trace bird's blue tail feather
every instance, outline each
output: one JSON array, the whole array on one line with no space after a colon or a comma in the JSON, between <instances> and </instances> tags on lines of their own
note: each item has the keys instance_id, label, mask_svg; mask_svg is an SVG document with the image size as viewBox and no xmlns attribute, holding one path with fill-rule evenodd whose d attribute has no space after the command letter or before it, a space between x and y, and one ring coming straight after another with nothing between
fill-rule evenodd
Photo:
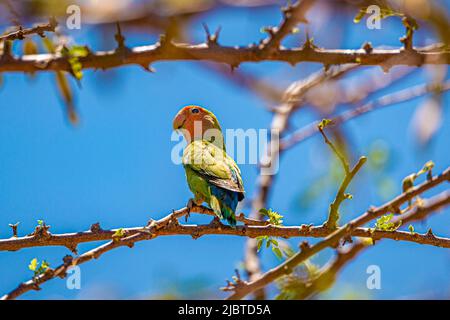
<instances>
[{"instance_id":1,"label":"bird's blue tail feather","mask_svg":"<svg viewBox=\"0 0 450 320\"><path fill-rule=\"evenodd\" d=\"M227 220L228 223L232 226L236 226L236 220L235 213L238 202L238 193L233 191L228 190L215 186L210 186L211 194L216 197L219 201L221 211L223 218Z\"/></svg>"}]
</instances>

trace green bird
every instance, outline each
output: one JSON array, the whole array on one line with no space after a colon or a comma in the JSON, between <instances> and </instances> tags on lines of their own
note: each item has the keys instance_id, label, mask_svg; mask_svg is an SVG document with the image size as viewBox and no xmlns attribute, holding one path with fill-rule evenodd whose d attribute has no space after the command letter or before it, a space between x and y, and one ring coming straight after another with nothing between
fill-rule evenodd
<instances>
[{"instance_id":1,"label":"green bird","mask_svg":"<svg viewBox=\"0 0 450 320\"><path fill-rule=\"evenodd\" d=\"M240 169L232 158L226 153L223 136L219 122L213 113L201 107L193 105L189 105L181 109L177 114L173 121L173 129L181 131L188 144L183 153L182 161L185 171L188 185L194 196L189 202L188 206L191 207L193 203L200 206L204 201L210 206L218 218L222 219L226 219L231 226L236 226L236 215L235 213L238 202L244 199L244 189Z\"/></svg>"}]
</instances>

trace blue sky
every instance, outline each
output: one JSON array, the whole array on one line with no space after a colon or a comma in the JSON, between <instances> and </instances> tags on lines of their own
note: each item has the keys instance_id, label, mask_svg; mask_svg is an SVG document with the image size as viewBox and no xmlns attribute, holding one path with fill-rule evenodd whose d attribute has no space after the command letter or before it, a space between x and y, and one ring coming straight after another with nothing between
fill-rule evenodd
<instances>
[{"instance_id":1,"label":"blue sky","mask_svg":"<svg viewBox=\"0 0 450 320\"><path fill-rule=\"evenodd\" d=\"M272 115L265 110L266 101L193 62L155 63L156 73L150 75L135 65L106 72L85 71L81 90L74 86L81 124L72 128L63 117L63 105L55 90L54 75L42 73L31 79L20 74L6 74L0 90L0 238L10 237L8 224L20 221L19 235L31 233L39 218L49 224L53 233L83 231L98 220L103 228L131 227L145 224L151 218L158 218L185 205L190 196L182 167L172 164L170 156L174 143L170 140L172 119L180 107L190 103L206 106L216 114L223 128L268 128ZM207 236L193 241L190 237L178 236L161 238L137 244L133 249L121 248L105 254L101 259L81 265L82 290L67 290L64 280L56 279L43 285L41 291L24 294L25 299L74 298L146 298L175 293L193 297L223 297L218 289L242 262L244 238L224 236ZM389 165L381 173L365 169L350 187L355 199L343 206L343 219L347 220L373 205L383 203L374 182L383 174L394 182L394 194L401 191L400 181L432 158L438 172L449 165L449 94L444 94L444 125L426 148L418 146L411 131L410 120L417 106L424 102L422 98L377 111L349 122L344 127L354 155L368 154L375 141L383 141L390 155ZM365 252L342 272L335 287L324 297L340 297L356 292L360 297L391 298L425 297L448 297L450 292L450 258L448 250L428 246L384 240ZM319 177L328 174L330 154L320 138L316 136L283 155L269 205L285 216L285 224L322 223L335 190L327 187L320 199L306 210L298 205L299 195ZM368 30L362 25L352 24L350 15L346 20L332 19L332 12L323 12L326 23L312 25L309 30L318 45L328 47L358 48L368 39L375 45L399 46L398 39L402 34L401 22L394 18L384 20L382 30ZM206 21L212 29L222 25L220 43L230 45L244 45L261 39L260 26L279 23L280 13L275 7L261 10L227 9L203 17L192 24L193 41L204 38L201 22ZM31 276L28 265L32 258L45 259L55 267L69 251L65 248L34 248L0 253L0 292L6 292ZM281 88L321 67L315 64L300 64L295 67L279 63L243 64L242 71L253 73ZM449 235L449 209L416 226L416 231L426 231L430 226L437 235ZM86 27L72 34L78 43L88 43L97 50L100 38L111 37L111 42L102 46L113 47L113 35L103 35ZM382 290L366 289L366 267L374 264L380 266L382 273ZM248 197L253 195L257 171L255 165L241 165L242 173ZM418 70L389 89L396 90L425 81L424 71ZM143 34L127 37L127 45L141 45L157 38ZM294 117L293 125L300 126L313 120L314 113L306 111ZM268 250L262 254L265 270L280 262ZM417 34L416 44L421 45L433 40L432 34L425 28ZM301 43L305 33L300 33L287 41L286 46ZM331 252L325 252L312 261L324 264ZM192 216L191 222L209 222L209 218ZM79 245L80 253L93 248L96 244ZM330 35L330 30L341 30ZM299 239L290 241L295 246Z\"/></svg>"}]
</instances>

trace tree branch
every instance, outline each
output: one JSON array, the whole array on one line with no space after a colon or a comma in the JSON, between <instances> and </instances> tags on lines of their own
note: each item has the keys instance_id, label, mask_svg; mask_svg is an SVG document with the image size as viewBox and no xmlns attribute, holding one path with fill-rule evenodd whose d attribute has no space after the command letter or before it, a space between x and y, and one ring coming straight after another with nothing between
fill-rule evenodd
<instances>
[{"instance_id":1,"label":"tree branch","mask_svg":"<svg viewBox=\"0 0 450 320\"><path fill-rule=\"evenodd\" d=\"M297 81L292 84L285 90L281 104L274 109L274 113L270 127L272 132L276 133L277 137L271 140L267 145L266 149L266 153L260 160L260 166L257 180L257 190L252 203L251 217L258 220L263 219L258 210L267 206L270 190L276 175L275 173L269 174L264 172L264 168L277 165L276 163L280 155L280 151L278 137L281 137L288 129L290 117L301 107L303 98L308 91L317 86L331 79L339 78L348 72L355 69L356 65L346 65L344 66L337 66L327 70L322 70L315 73L304 79ZM249 239L246 243L244 261L244 267L250 281L254 280L261 276L261 269L257 251L257 242L253 239ZM264 298L263 291L258 291L256 297L260 299Z\"/></svg>"},{"instance_id":2,"label":"tree branch","mask_svg":"<svg viewBox=\"0 0 450 320\"><path fill-rule=\"evenodd\" d=\"M64 257L63 263L54 269L48 269L41 274L22 284L1 298L5 300L14 299L31 290L39 290L40 285L56 277L65 277L67 271L71 266L78 265L99 257L104 253L122 246L133 247L137 241L150 240L162 235L175 234L190 234L194 239L204 234L229 234L247 236L271 235L285 237L302 235L303 236L317 236L321 233L331 232L328 228L307 226L295 227L277 227L272 225L260 226L240 226L233 228L223 225L215 219L208 225L200 226L179 225L177 219L187 214L189 209L183 208L157 221L152 220L146 227L120 230L121 237L116 237L117 230L103 231L97 224L88 231L74 234L48 235L40 240L25 238L14 238L0 241L3 250L16 250L27 246L52 245L62 245L72 248L81 242L104 240L112 240L77 257L68 256ZM430 232L424 235L396 231L392 232L381 232L357 227L376 218L420 194L445 181L450 181L450 168L442 174L437 176L401 195L377 209L372 209L343 227L326 236L324 240L310 248L306 248L281 265L265 274L257 280L240 286L230 298L241 298L274 280L314 254L327 247L333 245L344 237L353 235L374 238L388 238L398 240L405 240L425 244L429 244L444 247L450 247L450 239L436 237ZM425 215L450 203L450 193L446 192L434 200L419 208L421 215ZM200 213L212 215L211 209L195 206L192 210ZM243 220L242 215L238 218Z\"/></svg>"},{"instance_id":3,"label":"tree branch","mask_svg":"<svg viewBox=\"0 0 450 320\"><path fill-rule=\"evenodd\" d=\"M303 23L307 23L305 16L306 13L316 0L301 0L296 3L288 6L282 10L283 12L284 18L279 26L275 28L266 28L266 30L269 34L269 37L261 42L260 46L259 46L262 51L272 53L277 51L280 47L281 42L288 34L292 33L297 24L301 22Z\"/></svg>"},{"instance_id":4,"label":"tree branch","mask_svg":"<svg viewBox=\"0 0 450 320\"><path fill-rule=\"evenodd\" d=\"M141 241L147 239L152 239L156 237L155 231L156 231L172 223L178 223L177 219L189 213L188 208L183 208L183 209L176 211L157 221L151 221L149 225L132 235L128 235L122 232L123 237L116 238L77 257L65 256L63 260L63 263L54 269L49 268L41 274L26 282L22 283L16 288L1 298L1 300L7 300L14 299L23 294L31 290L40 290L39 285L48 281L56 277L64 278L68 269L72 266L81 264L94 259L98 259L102 254L118 247L124 246L133 247L135 242ZM199 210L202 211L202 207L195 207L195 210Z\"/></svg>"},{"instance_id":5,"label":"tree branch","mask_svg":"<svg viewBox=\"0 0 450 320\"><path fill-rule=\"evenodd\" d=\"M303 290L296 295L295 298L297 300L302 300L307 299L318 294L327 290L334 283L339 272L350 262L355 259L358 254L365 249L370 247L360 242L359 243L352 245L351 248L344 252L337 250L336 257L319 271L317 275L315 275L310 279L306 280L303 284Z\"/></svg>"},{"instance_id":6,"label":"tree branch","mask_svg":"<svg viewBox=\"0 0 450 320\"><path fill-rule=\"evenodd\" d=\"M348 223L343 227L333 232L323 240L311 247L304 245L302 250L288 259L283 263L272 269L267 272L258 279L251 282L240 282L239 285L233 288L234 292L227 299L240 299L272 282L281 276L292 272L293 268L320 251L328 247L335 246L343 238L347 237L357 228L372 220L377 218L391 211L398 212L401 205L411 199L445 181L450 181L450 168L447 168L441 175L434 177L418 186L413 188L381 206L377 208L371 208L363 214Z\"/></svg>"},{"instance_id":7,"label":"tree branch","mask_svg":"<svg viewBox=\"0 0 450 320\"><path fill-rule=\"evenodd\" d=\"M267 224L261 221L259 225L247 225L232 227L226 225L213 223L202 225L195 225L181 224L168 226L155 232L158 236L183 235L187 235L197 238L206 235L225 235L242 236L252 238L263 236L281 237L282 238L305 237L322 238L328 236L333 231L322 225L320 226L305 225L295 226L276 226ZM88 230L74 233L54 234L49 234L44 238L34 236L16 237L12 237L8 239L0 239L0 251L15 251L26 248L45 246L63 246L68 248L73 251L81 243L111 240L113 236L119 229L102 230L96 223ZM397 231L385 231L375 230L368 228L356 228L350 236L369 238L376 240L385 239L390 239L398 241L406 241L421 244L447 248L450 248L450 239L441 237L435 237L431 238L424 234L414 233L396 230ZM446 192L439 197L443 199L430 199L441 208L450 204L450 194ZM122 232L128 235L133 235L139 233L144 227L134 227L132 228L121 228ZM208 216L210 209L203 207ZM435 211L439 208L435 208L431 211ZM409 221L404 220L403 224Z\"/></svg>"},{"instance_id":8,"label":"tree branch","mask_svg":"<svg viewBox=\"0 0 450 320\"><path fill-rule=\"evenodd\" d=\"M411 100L424 95L438 90L442 92L450 90L450 81L448 81L437 87L433 84L423 84L404 89L381 97L355 108L347 111L330 119L332 123L338 125L365 114L382 108ZM281 140L280 145L280 150L286 150L306 140L319 132L317 126L320 122L316 121L298 130Z\"/></svg>"},{"instance_id":9,"label":"tree branch","mask_svg":"<svg viewBox=\"0 0 450 320\"><path fill-rule=\"evenodd\" d=\"M321 272L311 281L309 281L301 295L296 298L301 299L305 299L327 290L336 278L338 273L363 250L370 247L361 242L353 245L347 252L343 253L338 251L336 258L333 261L323 268ZM445 191L438 195L427 201L426 205L417 207L406 214L397 216L398 222L402 221L404 223L426 218L430 213L440 209L450 204L450 191ZM436 238L430 229L425 235L420 236L432 241ZM409 235L416 235L410 232Z\"/></svg>"},{"instance_id":10,"label":"tree branch","mask_svg":"<svg viewBox=\"0 0 450 320\"><path fill-rule=\"evenodd\" d=\"M278 49L269 55L256 46L244 47L236 47L213 45L205 43L194 45L169 42L164 44L158 43L151 45L131 48L124 53L116 50L92 52L86 57L80 57L79 60L82 65L82 69L107 69L129 65L138 65L147 68L151 64L158 61L169 61L180 60L197 61L201 60L227 64L235 68L245 62L279 61L294 65L301 62L314 62L326 65L354 64L365 65L377 65L382 66L386 64L390 66L398 65L419 66L426 64L450 64L450 52L445 50L428 52L426 48L418 48L413 52L396 49L391 50L375 49L370 53L366 53L363 49L356 50L308 48ZM67 58L57 54L39 54L35 55L27 55L0 61L0 72L29 72L52 71L70 71L70 65Z\"/></svg>"},{"instance_id":11,"label":"tree branch","mask_svg":"<svg viewBox=\"0 0 450 320\"><path fill-rule=\"evenodd\" d=\"M28 28L24 29L20 26L18 30L2 35L0 35L0 41L16 40L20 40L24 39L25 36L30 35L36 34L41 36L41 38L45 36L44 32L55 32L55 30L58 24L55 18L50 18L48 23L46 24L39 24L31 28Z\"/></svg>"}]
</instances>

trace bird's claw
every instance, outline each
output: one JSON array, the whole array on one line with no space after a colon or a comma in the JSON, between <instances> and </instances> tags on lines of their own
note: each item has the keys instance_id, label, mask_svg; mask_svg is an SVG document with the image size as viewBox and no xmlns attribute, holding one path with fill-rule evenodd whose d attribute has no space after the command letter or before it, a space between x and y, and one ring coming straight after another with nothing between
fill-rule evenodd
<instances>
[{"instance_id":1,"label":"bird's claw","mask_svg":"<svg viewBox=\"0 0 450 320\"><path fill-rule=\"evenodd\" d=\"M194 202L192 198L190 199L189 200L187 204L187 212L185 216L185 222L187 222L189 217L190 217L190 213L192 209L194 206Z\"/></svg>"},{"instance_id":2,"label":"bird's claw","mask_svg":"<svg viewBox=\"0 0 450 320\"><path fill-rule=\"evenodd\" d=\"M219 217L215 216L214 217L210 223L208 224L212 227L217 227L221 226L222 223L221 222Z\"/></svg>"}]
</instances>

